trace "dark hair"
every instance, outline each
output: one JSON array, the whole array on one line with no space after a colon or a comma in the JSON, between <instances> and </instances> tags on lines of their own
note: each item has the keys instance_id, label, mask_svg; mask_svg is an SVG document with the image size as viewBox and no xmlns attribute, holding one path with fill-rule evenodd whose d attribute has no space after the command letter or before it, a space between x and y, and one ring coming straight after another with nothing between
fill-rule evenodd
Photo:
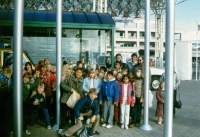
<instances>
[{"instance_id":1,"label":"dark hair","mask_svg":"<svg viewBox=\"0 0 200 137\"><path fill-rule=\"evenodd\" d=\"M127 75L123 75L122 79L123 81L126 76L129 80L130 82L130 77L126 74Z\"/></svg>"},{"instance_id":2,"label":"dark hair","mask_svg":"<svg viewBox=\"0 0 200 137\"><path fill-rule=\"evenodd\" d=\"M137 58L137 54L135 53L134 52L131 56L131 57L136 56Z\"/></svg>"},{"instance_id":3,"label":"dark hair","mask_svg":"<svg viewBox=\"0 0 200 137\"><path fill-rule=\"evenodd\" d=\"M24 70L26 70L27 72L27 70L26 66L29 65L31 66L31 70L34 70L32 68L32 64L30 62L26 62L25 65Z\"/></svg>"},{"instance_id":4,"label":"dark hair","mask_svg":"<svg viewBox=\"0 0 200 137\"><path fill-rule=\"evenodd\" d=\"M26 77L30 79L31 81L32 75L30 72L26 72L23 76L23 78Z\"/></svg>"},{"instance_id":5,"label":"dark hair","mask_svg":"<svg viewBox=\"0 0 200 137\"><path fill-rule=\"evenodd\" d=\"M79 67L77 67L76 69L75 67L75 72L79 70L83 72L83 69Z\"/></svg>"},{"instance_id":6,"label":"dark hair","mask_svg":"<svg viewBox=\"0 0 200 137\"><path fill-rule=\"evenodd\" d=\"M96 89L97 88L92 88L89 90L89 94L94 94L98 95L98 93Z\"/></svg>"},{"instance_id":7,"label":"dark hair","mask_svg":"<svg viewBox=\"0 0 200 137\"><path fill-rule=\"evenodd\" d=\"M81 61L77 61L76 65L78 66L83 63Z\"/></svg>"},{"instance_id":8,"label":"dark hair","mask_svg":"<svg viewBox=\"0 0 200 137\"><path fill-rule=\"evenodd\" d=\"M112 71L108 71L107 74L108 76L108 74L113 76L113 72Z\"/></svg>"},{"instance_id":9,"label":"dark hair","mask_svg":"<svg viewBox=\"0 0 200 137\"><path fill-rule=\"evenodd\" d=\"M159 89L161 89L161 84L166 82L164 81L164 79L163 81L161 81L159 85Z\"/></svg>"},{"instance_id":10,"label":"dark hair","mask_svg":"<svg viewBox=\"0 0 200 137\"><path fill-rule=\"evenodd\" d=\"M121 56L121 57L123 56L119 53L117 53L115 57L116 59L117 56Z\"/></svg>"},{"instance_id":11,"label":"dark hair","mask_svg":"<svg viewBox=\"0 0 200 137\"><path fill-rule=\"evenodd\" d=\"M105 66L101 66L100 69L100 70L103 69L105 73L106 71L107 70Z\"/></svg>"},{"instance_id":12,"label":"dark hair","mask_svg":"<svg viewBox=\"0 0 200 137\"><path fill-rule=\"evenodd\" d=\"M121 62L119 61L115 61L115 64L120 64L118 65L122 66Z\"/></svg>"}]
</instances>

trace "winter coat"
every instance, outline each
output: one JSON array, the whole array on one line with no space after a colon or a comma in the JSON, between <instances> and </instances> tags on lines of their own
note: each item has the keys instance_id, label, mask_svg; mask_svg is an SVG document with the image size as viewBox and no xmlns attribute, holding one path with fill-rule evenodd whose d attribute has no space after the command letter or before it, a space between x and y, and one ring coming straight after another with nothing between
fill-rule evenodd
<instances>
[{"instance_id":1,"label":"winter coat","mask_svg":"<svg viewBox=\"0 0 200 137\"><path fill-rule=\"evenodd\" d=\"M78 118L80 117L80 113L86 113L90 111L91 109L93 113L93 115L97 116L98 114L98 100L96 97L93 101L93 104L92 101L89 96L90 95L88 95L84 97L79 100L76 104L74 108L74 111L77 118ZM92 102L92 106L91 104Z\"/></svg>"},{"instance_id":2,"label":"winter coat","mask_svg":"<svg viewBox=\"0 0 200 137\"><path fill-rule=\"evenodd\" d=\"M68 77L64 80L61 82L61 90L63 91L61 99L61 103L66 103L68 98L69 98L69 97L71 93L70 89L71 91L71 87L72 88L77 91L77 94L78 92L81 96L83 92L82 88L83 84L83 78L81 77L76 81L74 80L75 76L73 73L72 75Z\"/></svg>"},{"instance_id":3,"label":"winter coat","mask_svg":"<svg viewBox=\"0 0 200 137\"><path fill-rule=\"evenodd\" d=\"M46 85L45 90L46 97L52 96L52 94L53 86L54 86L56 82L56 78L54 74L50 72L46 73L48 74Z\"/></svg>"},{"instance_id":4,"label":"winter coat","mask_svg":"<svg viewBox=\"0 0 200 137\"><path fill-rule=\"evenodd\" d=\"M3 92L4 91L11 92L12 86L12 82L11 78L8 78L4 76L4 73L6 72L2 71L0 73L0 91Z\"/></svg>"},{"instance_id":5,"label":"winter coat","mask_svg":"<svg viewBox=\"0 0 200 137\"><path fill-rule=\"evenodd\" d=\"M127 103L128 105L136 103L135 102L135 100L132 95L133 93L132 94L133 90L132 92L132 87L131 83L128 83L127 96ZM123 104L124 92L124 84L122 84L119 89L119 103L122 104Z\"/></svg>"},{"instance_id":6,"label":"winter coat","mask_svg":"<svg viewBox=\"0 0 200 137\"><path fill-rule=\"evenodd\" d=\"M28 102L30 111L32 113L38 113L39 109L43 107L45 107L46 101L45 97L45 93L44 92L41 94L40 94L36 91L34 90L31 95L27 102ZM37 100L39 103L39 105L33 105L33 102Z\"/></svg>"},{"instance_id":7,"label":"winter coat","mask_svg":"<svg viewBox=\"0 0 200 137\"><path fill-rule=\"evenodd\" d=\"M162 93L161 89L158 89L156 93L157 105L156 112L155 116L159 117L163 117L164 115L164 105L163 101L164 101L162 97Z\"/></svg>"},{"instance_id":8,"label":"winter coat","mask_svg":"<svg viewBox=\"0 0 200 137\"><path fill-rule=\"evenodd\" d=\"M113 100L114 102L118 102L118 98L119 96L117 83L114 77L113 79L112 79L109 81L108 81L104 79L104 80L101 87L99 94L99 101L106 100Z\"/></svg>"},{"instance_id":9,"label":"winter coat","mask_svg":"<svg viewBox=\"0 0 200 137\"><path fill-rule=\"evenodd\" d=\"M39 77L37 77L34 83L29 83L31 82L25 83L23 81L23 101L26 101L27 100L30 93L39 83Z\"/></svg>"},{"instance_id":10,"label":"winter coat","mask_svg":"<svg viewBox=\"0 0 200 137\"><path fill-rule=\"evenodd\" d=\"M144 79L142 78L137 78L135 79L134 80L136 85L135 86L136 90L135 95L135 97L140 98L142 97L143 99L144 93Z\"/></svg>"},{"instance_id":11,"label":"winter coat","mask_svg":"<svg viewBox=\"0 0 200 137\"><path fill-rule=\"evenodd\" d=\"M90 77L86 77L85 79L84 77L83 84L83 91L87 93L87 92L90 88L90 84L91 78ZM98 78L94 78L94 82L93 85L94 87L97 91L99 93L102 83L102 82L103 81Z\"/></svg>"}]
</instances>

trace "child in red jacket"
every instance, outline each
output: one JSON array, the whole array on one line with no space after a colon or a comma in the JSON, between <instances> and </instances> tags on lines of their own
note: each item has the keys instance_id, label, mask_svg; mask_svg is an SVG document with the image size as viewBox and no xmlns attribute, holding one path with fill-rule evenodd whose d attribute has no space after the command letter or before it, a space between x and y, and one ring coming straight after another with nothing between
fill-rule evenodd
<instances>
[{"instance_id":1,"label":"child in red jacket","mask_svg":"<svg viewBox=\"0 0 200 137\"><path fill-rule=\"evenodd\" d=\"M129 129L128 128L129 122L130 106L130 104L132 108L134 105L134 98L132 97L133 93L131 92L133 92L131 82L130 84L130 79L128 75L124 75L122 79L123 80L123 84L120 87L119 91L119 95L120 111L120 118L121 128Z\"/></svg>"}]
</instances>

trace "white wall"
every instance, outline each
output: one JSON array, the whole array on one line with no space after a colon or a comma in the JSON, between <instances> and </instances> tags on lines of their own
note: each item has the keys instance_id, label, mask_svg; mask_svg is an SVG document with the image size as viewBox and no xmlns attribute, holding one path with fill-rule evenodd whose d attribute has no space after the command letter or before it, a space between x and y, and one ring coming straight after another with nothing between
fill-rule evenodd
<instances>
[{"instance_id":1,"label":"white wall","mask_svg":"<svg viewBox=\"0 0 200 137\"><path fill-rule=\"evenodd\" d=\"M178 75L181 80L191 80L192 78L192 43L187 41L179 41L181 42L176 42L175 51L175 67Z\"/></svg>"}]
</instances>

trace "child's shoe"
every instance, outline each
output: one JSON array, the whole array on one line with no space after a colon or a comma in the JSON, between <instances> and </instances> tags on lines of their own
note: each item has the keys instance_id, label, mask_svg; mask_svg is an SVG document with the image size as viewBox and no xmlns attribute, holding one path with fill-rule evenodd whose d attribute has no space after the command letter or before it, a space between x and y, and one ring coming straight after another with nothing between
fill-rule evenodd
<instances>
[{"instance_id":1,"label":"child's shoe","mask_svg":"<svg viewBox=\"0 0 200 137\"><path fill-rule=\"evenodd\" d=\"M109 129L110 128L112 128L112 125L109 125L109 124L105 127Z\"/></svg>"},{"instance_id":2,"label":"child's shoe","mask_svg":"<svg viewBox=\"0 0 200 137\"><path fill-rule=\"evenodd\" d=\"M125 129L128 130L129 129L128 126L125 126Z\"/></svg>"},{"instance_id":3,"label":"child's shoe","mask_svg":"<svg viewBox=\"0 0 200 137\"><path fill-rule=\"evenodd\" d=\"M51 126L47 126L47 129L50 130L51 128Z\"/></svg>"},{"instance_id":4,"label":"child's shoe","mask_svg":"<svg viewBox=\"0 0 200 137\"><path fill-rule=\"evenodd\" d=\"M161 125L162 123L162 117L159 117L158 120L158 124Z\"/></svg>"},{"instance_id":5,"label":"child's shoe","mask_svg":"<svg viewBox=\"0 0 200 137\"><path fill-rule=\"evenodd\" d=\"M106 127L106 123L104 123L103 122L102 127Z\"/></svg>"},{"instance_id":6,"label":"child's shoe","mask_svg":"<svg viewBox=\"0 0 200 137\"><path fill-rule=\"evenodd\" d=\"M129 127L132 128L136 126L134 124L130 124Z\"/></svg>"},{"instance_id":7,"label":"child's shoe","mask_svg":"<svg viewBox=\"0 0 200 137\"><path fill-rule=\"evenodd\" d=\"M29 135L32 133L28 130L25 130L25 132L28 136Z\"/></svg>"},{"instance_id":8,"label":"child's shoe","mask_svg":"<svg viewBox=\"0 0 200 137\"><path fill-rule=\"evenodd\" d=\"M124 125L122 123L121 128L124 129Z\"/></svg>"}]
</instances>

